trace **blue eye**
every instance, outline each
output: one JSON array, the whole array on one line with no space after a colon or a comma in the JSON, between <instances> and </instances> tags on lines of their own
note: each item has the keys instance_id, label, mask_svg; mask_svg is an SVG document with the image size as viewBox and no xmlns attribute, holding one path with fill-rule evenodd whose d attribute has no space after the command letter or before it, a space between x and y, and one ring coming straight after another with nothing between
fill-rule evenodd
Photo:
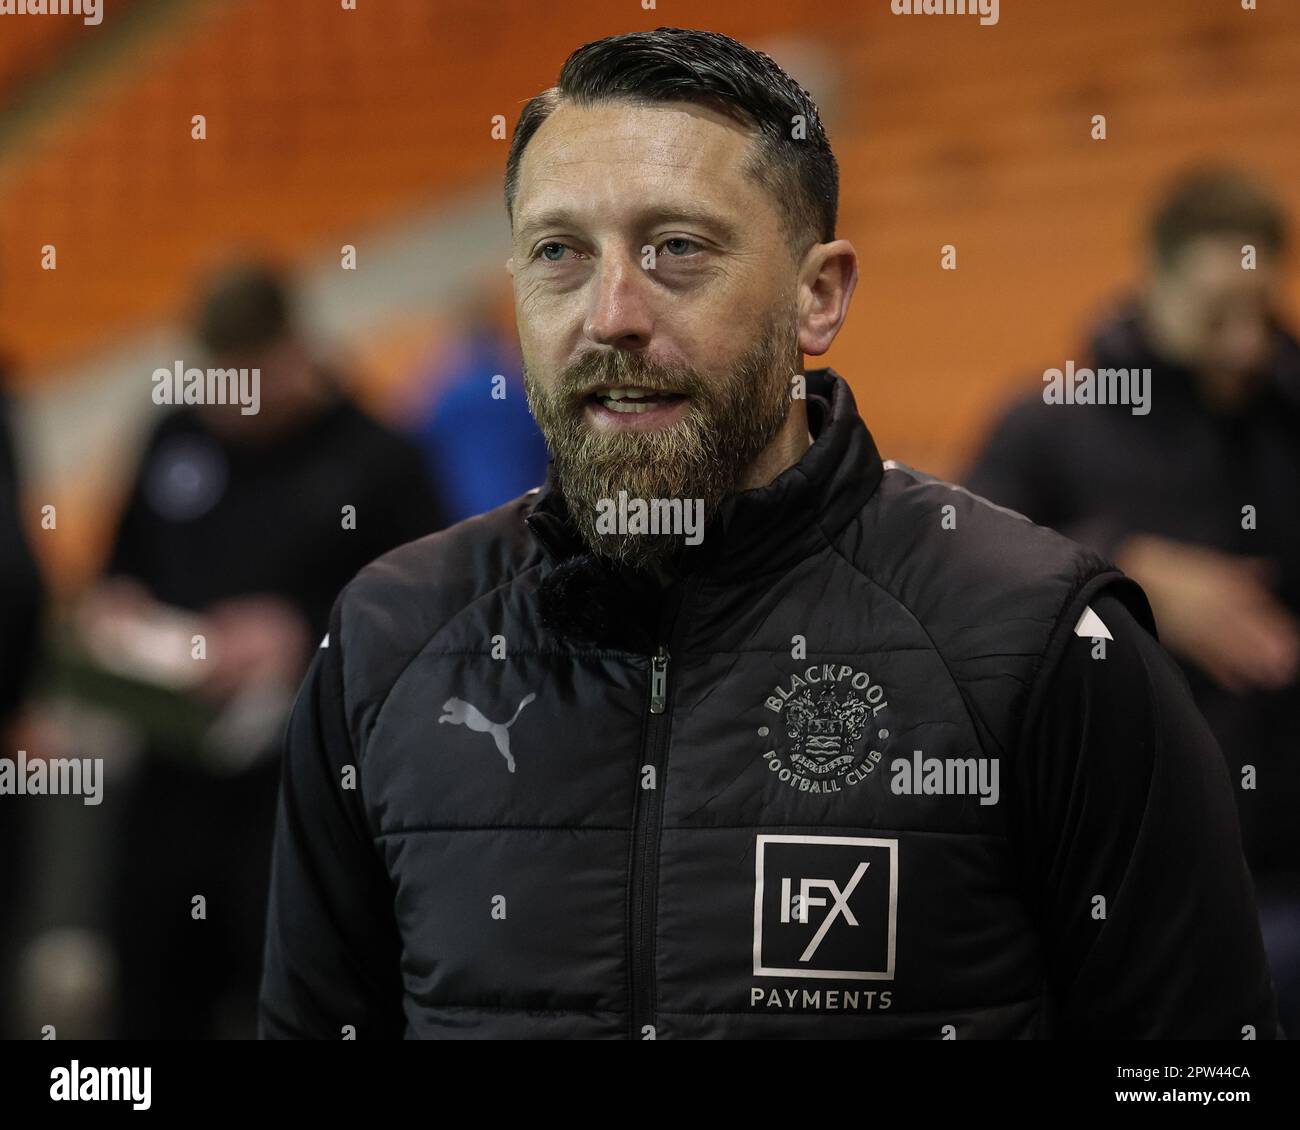
<instances>
[{"instance_id":1,"label":"blue eye","mask_svg":"<svg viewBox=\"0 0 1300 1130\"><path fill-rule=\"evenodd\" d=\"M687 258L702 246L696 241L685 237L671 237L663 242L661 246L671 258ZM549 241L539 246L533 257L552 263L561 263L564 258L564 252L571 249L564 243L557 241ZM558 250L558 255L549 254L552 249Z\"/></svg>"}]
</instances>

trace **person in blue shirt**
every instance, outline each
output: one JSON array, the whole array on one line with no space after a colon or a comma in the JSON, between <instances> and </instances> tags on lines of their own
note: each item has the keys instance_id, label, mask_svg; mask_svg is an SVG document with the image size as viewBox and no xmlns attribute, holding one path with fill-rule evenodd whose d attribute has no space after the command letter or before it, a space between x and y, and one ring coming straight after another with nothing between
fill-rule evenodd
<instances>
[{"instance_id":1,"label":"person in blue shirt","mask_svg":"<svg viewBox=\"0 0 1300 1130\"><path fill-rule=\"evenodd\" d=\"M521 365L515 348L486 316L476 321L440 367L442 372L427 415L414 436L423 452L448 525L496 507L543 483L549 455L543 437L530 412L519 373Z\"/></svg>"}]
</instances>

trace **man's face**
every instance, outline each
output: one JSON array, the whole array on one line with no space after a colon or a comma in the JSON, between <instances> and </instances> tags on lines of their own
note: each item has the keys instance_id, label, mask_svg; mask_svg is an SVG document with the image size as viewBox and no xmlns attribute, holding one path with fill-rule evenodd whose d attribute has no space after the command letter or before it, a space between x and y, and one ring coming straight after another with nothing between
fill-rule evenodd
<instances>
[{"instance_id":1,"label":"man's face","mask_svg":"<svg viewBox=\"0 0 1300 1130\"><path fill-rule=\"evenodd\" d=\"M592 550L629 564L645 567L666 560L680 545L681 537L598 533L597 505L626 491L630 499L703 499L706 517L737 487L745 471L781 430L789 414L791 379L802 364L796 317L796 270L771 196L741 173L752 137L732 120L707 108L683 104L635 106L614 102L583 109L564 104L542 124L524 152L514 210L514 255L511 266L527 396L554 458L555 472L575 525Z\"/></svg>"},{"instance_id":2,"label":"man's face","mask_svg":"<svg viewBox=\"0 0 1300 1130\"><path fill-rule=\"evenodd\" d=\"M1255 270L1244 269L1241 249L1249 238L1207 237L1196 238L1183 248L1174 262L1156 273L1151 297L1165 349L1196 372L1216 401L1232 403L1249 394L1269 358L1270 343L1268 319L1277 278L1272 255L1260 248Z\"/></svg>"},{"instance_id":3,"label":"man's face","mask_svg":"<svg viewBox=\"0 0 1300 1130\"><path fill-rule=\"evenodd\" d=\"M203 406L200 411L216 430L230 436L253 440L271 438L297 419L315 394L319 379L306 348L297 337L287 334L275 341L262 346L228 350L208 359L208 366L219 369L247 370L258 374L257 412L246 415L238 408L222 404Z\"/></svg>"}]
</instances>

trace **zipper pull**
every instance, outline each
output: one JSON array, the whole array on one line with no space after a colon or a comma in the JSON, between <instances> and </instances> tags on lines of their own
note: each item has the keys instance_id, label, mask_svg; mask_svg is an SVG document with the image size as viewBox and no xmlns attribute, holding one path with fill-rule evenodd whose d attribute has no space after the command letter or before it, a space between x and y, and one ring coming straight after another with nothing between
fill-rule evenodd
<instances>
[{"instance_id":1,"label":"zipper pull","mask_svg":"<svg viewBox=\"0 0 1300 1130\"><path fill-rule=\"evenodd\" d=\"M655 714L663 714L666 708L667 686L667 672L669 657L665 648L661 644L656 654L652 659L652 664L650 688L650 713Z\"/></svg>"}]
</instances>

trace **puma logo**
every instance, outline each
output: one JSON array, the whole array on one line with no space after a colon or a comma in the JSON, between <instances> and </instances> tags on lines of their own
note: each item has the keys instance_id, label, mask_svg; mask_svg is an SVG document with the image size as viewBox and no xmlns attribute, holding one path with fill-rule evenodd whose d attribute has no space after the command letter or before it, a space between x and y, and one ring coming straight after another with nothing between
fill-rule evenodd
<instances>
[{"instance_id":1,"label":"puma logo","mask_svg":"<svg viewBox=\"0 0 1300 1130\"><path fill-rule=\"evenodd\" d=\"M530 693L523 698L511 719L504 723L495 723L486 718L475 706L459 698L450 698L441 707L446 713L438 719L439 723L451 723L465 726L472 731L491 733L498 750L505 759L509 773L515 772L515 762L510 752L508 731L517 719L523 708L536 698L536 694Z\"/></svg>"}]
</instances>

